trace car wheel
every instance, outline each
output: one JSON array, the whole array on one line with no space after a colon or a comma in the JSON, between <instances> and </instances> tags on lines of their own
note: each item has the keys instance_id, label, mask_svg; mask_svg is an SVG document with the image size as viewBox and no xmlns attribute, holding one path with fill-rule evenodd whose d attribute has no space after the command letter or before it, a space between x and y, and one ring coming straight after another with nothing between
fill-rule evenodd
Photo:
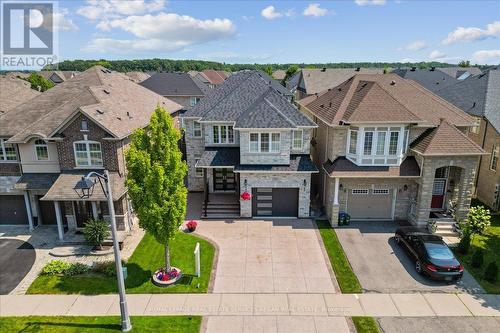
<instances>
[{"instance_id":1,"label":"car wheel","mask_svg":"<svg viewBox=\"0 0 500 333\"><path fill-rule=\"evenodd\" d=\"M418 259L415 264L415 267L416 271L418 274L422 274L422 268L421 263Z\"/></svg>"}]
</instances>

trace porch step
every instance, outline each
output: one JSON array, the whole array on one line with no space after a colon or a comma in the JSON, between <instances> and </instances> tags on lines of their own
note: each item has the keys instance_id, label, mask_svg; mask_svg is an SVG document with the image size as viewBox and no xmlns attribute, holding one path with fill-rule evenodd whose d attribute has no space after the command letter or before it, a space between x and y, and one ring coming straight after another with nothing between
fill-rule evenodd
<instances>
[{"instance_id":1,"label":"porch step","mask_svg":"<svg viewBox=\"0 0 500 333\"><path fill-rule=\"evenodd\" d=\"M436 221L436 224L454 224L457 222L452 218L434 218L436 219L431 218L430 220Z\"/></svg>"},{"instance_id":2,"label":"porch step","mask_svg":"<svg viewBox=\"0 0 500 333\"><path fill-rule=\"evenodd\" d=\"M236 218L240 216L240 207L239 203L210 203L210 201L207 205L206 210L204 204L202 207L203 217L211 219L212 218Z\"/></svg>"},{"instance_id":3,"label":"porch step","mask_svg":"<svg viewBox=\"0 0 500 333\"><path fill-rule=\"evenodd\" d=\"M450 224L439 225L438 223L437 228L435 234L445 237L457 237L460 235L459 234L456 230L454 225Z\"/></svg>"}]
</instances>

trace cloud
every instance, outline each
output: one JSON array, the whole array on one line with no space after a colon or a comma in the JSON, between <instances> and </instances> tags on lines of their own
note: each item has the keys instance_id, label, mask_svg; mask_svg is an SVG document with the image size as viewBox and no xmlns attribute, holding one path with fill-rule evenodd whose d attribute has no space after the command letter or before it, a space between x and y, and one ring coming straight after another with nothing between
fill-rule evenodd
<instances>
[{"instance_id":1,"label":"cloud","mask_svg":"<svg viewBox=\"0 0 500 333\"><path fill-rule=\"evenodd\" d=\"M156 12L165 8L165 0L153 0L149 1L143 0L130 0L126 1L120 0L87 0L86 5L78 8L77 13L82 16L86 17L87 19L94 20L102 19L107 20L118 18L124 16L135 15Z\"/></svg>"},{"instance_id":2,"label":"cloud","mask_svg":"<svg viewBox=\"0 0 500 333\"><path fill-rule=\"evenodd\" d=\"M151 50L166 51L179 50L187 46L204 43L208 42L232 37L236 33L236 28L232 21L228 19L221 19L217 18L213 19L201 20L185 15L180 15L172 13L160 13L157 15L152 15L148 14L140 16L130 16L123 18L100 22L98 25L99 29L106 31L113 29L118 29L132 34L135 38L122 40L104 37L95 38L83 49L86 51L105 51L117 53L125 53L128 51Z\"/></svg>"},{"instance_id":3,"label":"cloud","mask_svg":"<svg viewBox=\"0 0 500 333\"><path fill-rule=\"evenodd\" d=\"M426 48L427 46L426 42L422 40L418 40L408 44L404 47L402 48L398 48L398 50L403 50L416 51L421 50Z\"/></svg>"},{"instance_id":4,"label":"cloud","mask_svg":"<svg viewBox=\"0 0 500 333\"><path fill-rule=\"evenodd\" d=\"M69 18L67 17L68 13L68 9L64 8L63 8L53 14L53 20L54 30L57 31L76 31L79 29L77 25Z\"/></svg>"},{"instance_id":5,"label":"cloud","mask_svg":"<svg viewBox=\"0 0 500 333\"><path fill-rule=\"evenodd\" d=\"M295 14L292 8L284 12L280 12L276 11L275 7L271 5L265 8L261 11L261 16L269 20L274 20L272 19L280 18L285 16L287 17L291 17L295 15Z\"/></svg>"},{"instance_id":6,"label":"cloud","mask_svg":"<svg viewBox=\"0 0 500 333\"><path fill-rule=\"evenodd\" d=\"M327 9L321 8L319 3L311 3L304 9L303 14L304 16L308 16L319 17L327 15L329 11Z\"/></svg>"},{"instance_id":7,"label":"cloud","mask_svg":"<svg viewBox=\"0 0 500 333\"><path fill-rule=\"evenodd\" d=\"M438 50L433 50L429 55L429 59L433 60L442 59L446 57L446 54Z\"/></svg>"},{"instance_id":8,"label":"cloud","mask_svg":"<svg viewBox=\"0 0 500 333\"><path fill-rule=\"evenodd\" d=\"M483 64L496 64L500 63L500 49L498 50L481 50L474 52L473 57L472 55L472 60L474 63Z\"/></svg>"},{"instance_id":9,"label":"cloud","mask_svg":"<svg viewBox=\"0 0 500 333\"><path fill-rule=\"evenodd\" d=\"M386 0L355 0L355 3L359 6L376 5L381 6L386 4Z\"/></svg>"},{"instance_id":10,"label":"cloud","mask_svg":"<svg viewBox=\"0 0 500 333\"><path fill-rule=\"evenodd\" d=\"M479 40L483 40L487 38L496 38L500 37L500 21L496 21L491 23L486 26L486 29L482 29L477 27L457 27L454 31L450 32L446 38L442 42L442 44L447 45L452 44L458 42L469 42Z\"/></svg>"}]
</instances>

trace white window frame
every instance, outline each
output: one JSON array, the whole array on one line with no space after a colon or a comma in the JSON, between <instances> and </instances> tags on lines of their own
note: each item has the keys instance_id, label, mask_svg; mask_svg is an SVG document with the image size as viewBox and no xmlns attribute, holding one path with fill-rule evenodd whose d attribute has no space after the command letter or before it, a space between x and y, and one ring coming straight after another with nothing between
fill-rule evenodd
<instances>
[{"instance_id":1,"label":"white window frame","mask_svg":"<svg viewBox=\"0 0 500 333\"><path fill-rule=\"evenodd\" d=\"M223 125L212 125L212 138L213 144L233 144L235 140L234 132L234 128L233 125L227 125L221 124ZM223 142L222 139L222 128L225 128L225 139ZM214 129L217 128L217 136L218 142L215 141L215 133ZM230 132L229 128L231 128L232 136L232 140L229 140L230 136Z\"/></svg>"},{"instance_id":2,"label":"white window frame","mask_svg":"<svg viewBox=\"0 0 500 333\"><path fill-rule=\"evenodd\" d=\"M375 131L367 130L369 131L364 131L363 140L363 148L362 146L363 152L363 156L372 156L373 154L373 150L374 138L376 137L376 133ZM367 134L371 134L371 141L369 149L370 150L369 154L366 154L365 152L366 144Z\"/></svg>"},{"instance_id":3,"label":"white window frame","mask_svg":"<svg viewBox=\"0 0 500 333\"><path fill-rule=\"evenodd\" d=\"M198 98L196 97L190 97L190 98L189 102L190 106L195 106L197 104L198 100Z\"/></svg>"},{"instance_id":4,"label":"white window frame","mask_svg":"<svg viewBox=\"0 0 500 333\"><path fill-rule=\"evenodd\" d=\"M279 132L249 132L249 148L248 148L250 153L256 153L275 154L280 152L281 150L281 133ZM263 151L261 146L262 140L261 138L262 134L268 134L269 136L269 146L268 144L269 149L267 151ZM251 143L256 141L251 141L250 138L252 134L257 135L258 139L257 144L258 142L258 150L256 151L251 149ZM273 141L273 137L274 135L278 135L278 140ZM277 149L273 149L273 143L277 143Z\"/></svg>"},{"instance_id":5,"label":"white window frame","mask_svg":"<svg viewBox=\"0 0 500 333\"><path fill-rule=\"evenodd\" d=\"M194 121L193 124L193 137L196 138L201 138L203 134L202 133L202 124L200 122L196 121ZM197 133L199 130L199 135L197 135ZM198 127L200 128L197 128Z\"/></svg>"},{"instance_id":6,"label":"white window frame","mask_svg":"<svg viewBox=\"0 0 500 333\"><path fill-rule=\"evenodd\" d=\"M300 130L293 130L292 133L292 149L295 150L303 150L303 130L299 129ZM295 133L300 133L300 140L299 144L301 145L296 145L298 138L295 138Z\"/></svg>"},{"instance_id":7,"label":"white window frame","mask_svg":"<svg viewBox=\"0 0 500 333\"><path fill-rule=\"evenodd\" d=\"M473 118L474 125L470 127L470 132L475 134L479 134L480 133L481 119L482 118L474 117Z\"/></svg>"},{"instance_id":8,"label":"white window frame","mask_svg":"<svg viewBox=\"0 0 500 333\"><path fill-rule=\"evenodd\" d=\"M369 189L352 189L351 192L352 195L365 195L369 194Z\"/></svg>"},{"instance_id":9,"label":"white window frame","mask_svg":"<svg viewBox=\"0 0 500 333\"><path fill-rule=\"evenodd\" d=\"M196 166L196 165L201 158L201 156L199 155L195 155L195 177L200 178L204 176L203 168L197 167ZM200 174L198 173L201 172Z\"/></svg>"},{"instance_id":10,"label":"white window frame","mask_svg":"<svg viewBox=\"0 0 500 333\"><path fill-rule=\"evenodd\" d=\"M16 162L18 161L17 150L15 145L13 144L8 144L4 142L8 140L4 138L0 138L0 161L9 162ZM6 144L13 148L15 155L15 159L7 159L6 147L5 146Z\"/></svg>"},{"instance_id":11,"label":"white window frame","mask_svg":"<svg viewBox=\"0 0 500 333\"><path fill-rule=\"evenodd\" d=\"M87 140L80 140L82 141L77 141L73 142L74 155L75 161L75 166L81 168L96 168L94 167L102 168L103 166L103 159L102 146L100 142ZM84 165L79 165L78 163L76 145L78 144L85 144L86 148L87 161L89 163ZM92 164L91 154L90 149L90 144L95 144L99 145L101 157L101 164Z\"/></svg>"},{"instance_id":12,"label":"white window frame","mask_svg":"<svg viewBox=\"0 0 500 333\"><path fill-rule=\"evenodd\" d=\"M490 170L491 170L496 172L497 168L498 157L499 153L500 144L496 144L492 147L492 151L490 161Z\"/></svg>"},{"instance_id":13,"label":"white window frame","mask_svg":"<svg viewBox=\"0 0 500 333\"><path fill-rule=\"evenodd\" d=\"M34 154L37 161L49 161L50 159L48 144L45 140L40 139L36 139L34 143ZM38 153L38 148L45 148L47 153L47 158L43 159L40 159ZM42 142L44 143L39 143Z\"/></svg>"},{"instance_id":14,"label":"white window frame","mask_svg":"<svg viewBox=\"0 0 500 333\"><path fill-rule=\"evenodd\" d=\"M372 192L373 195L388 195L390 194L390 190L388 189L373 189Z\"/></svg>"}]
</instances>

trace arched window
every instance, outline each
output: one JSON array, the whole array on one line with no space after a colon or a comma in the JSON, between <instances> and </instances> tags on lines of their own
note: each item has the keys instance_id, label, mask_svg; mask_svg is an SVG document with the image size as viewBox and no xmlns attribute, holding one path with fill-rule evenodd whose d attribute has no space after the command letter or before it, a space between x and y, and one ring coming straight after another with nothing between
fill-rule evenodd
<instances>
[{"instance_id":1,"label":"arched window","mask_svg":"<svg viewBox=\"0 0 500 333\"><path fill-rule=\"evenodd\" d=\"M48 161L49 157L48 146L46 141L41 139L37 139L34 145L36 160L41 161Z\"/></svg>"},{"instance_id":2,"label":"arched window","mask_svg":"<svg viewBox=\"0 0 500 333\"><path fill-rule=\"evenodd\" d=\"M90 141L76 141L74 143L75 163L77 167L99 167L103 166L101 146L100 142Z\"/></svg>"}]
</instances>

